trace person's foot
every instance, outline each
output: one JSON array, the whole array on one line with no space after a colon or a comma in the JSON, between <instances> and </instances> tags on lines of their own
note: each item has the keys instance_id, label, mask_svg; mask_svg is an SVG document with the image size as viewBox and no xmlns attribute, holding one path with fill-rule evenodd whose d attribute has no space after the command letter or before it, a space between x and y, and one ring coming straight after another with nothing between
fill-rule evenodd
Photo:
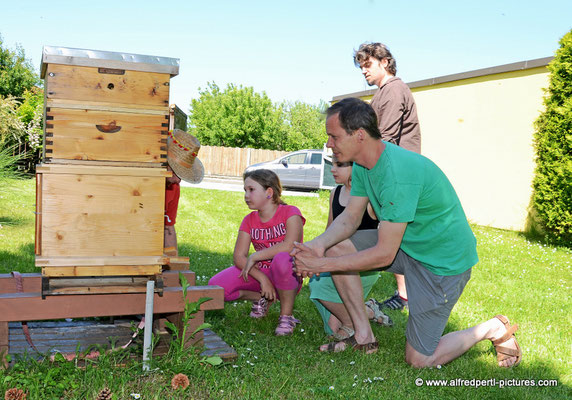
<instances>
[{"instance_id":1,"label":"person's foot","mask_svg":"<svg viewBox=\"0 0 572 400\"><path fill-rule=\"evenodd\" d=\"M351 336L351 337L344 339L341 341L329 343L324 345L320 346L319 351L322 352L341 352L345 350L350 347L356 350L362 351L366 354L372 354L377 352L379 347L378 343L375 339L371 342L362 344L359 344L355 338L355 336Z\"/></svg>"},{"instance_id":2,"label":"person's foot","mask_svg":"<svg viewBox=\"0 0 572 400\"><path fill-rule=\"evenodd\" d=\"M508 318L502 315L497 315L493 320L494 326L489 337L493 344L497 353L497 362L500 367L512 367L518 365L522 358L522 352L514 335L518 328L517 324L511 326Z\"/></svg>"},{"instance_id":3,"label":"person's foot","mask_svg":"<svg viewBox=\"0 0 572 400\"><path fill-rule=\"evenodd\" d=\"M329 337L330 338L336 341L341 341L350 337L354 335L355 331L351 328L347 326L342 325L338 330Z\"/></svg>"},{"instance_id":4,"label":"person's foot","mask_svg":"<svg viewBox=\"0 0 572 400\"><path fill-rule=\"evenodd\" d=\"M393 293L395 294L381 303L383 308L385 308L393 310L399 310L408 309L408 300L404 299L400 296L398 291L397 290Z\"/></svg>"},{"instance_id":5,"label":"person's foot","mask_svg":"<svg viewBox=\"0 0 572 400\"><path fill-rule=\"evenodd\" d=\"M255 318L262 318L266 316L267 315L270 304L266 298L262 297L261 297L259 301L253 302L252 307L250 314L250 317Z\"/></svg>"},{"instance_id":6,"label":"person's foot","mask_svg":"<svg viewBox=\"0 0 572 400\"><path fill-rule=\"evenodd\" d=\"M390 317L381 311L383 304L372 298L365 302L366 310L366 314L369 320L373 320L378 324L384 326L389 327L393 326L393 322Z\"/></svg>"},{"instance_id":7,"label":"person's foot","mask_svg":"<svg viewBox=\"0 0 572 400\"><path fill-rule=\"evenodd\" d=\"M275 336L282 336L291 335L294 331L295 326L301 322L295 318L291 315L281 315L279 318L279 322L277 327L275 331Z\"/></svg>"}]
</instances>

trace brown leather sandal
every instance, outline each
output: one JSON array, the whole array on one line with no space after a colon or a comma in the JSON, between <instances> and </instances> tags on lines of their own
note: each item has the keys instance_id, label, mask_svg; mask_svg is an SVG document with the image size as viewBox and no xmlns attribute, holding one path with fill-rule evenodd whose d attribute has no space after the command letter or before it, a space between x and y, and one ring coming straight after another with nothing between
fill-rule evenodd
<instances>
[{"instance_id":1,"label":"brown leather sandal","mask_svg":"<svg viewBox=\"0 0 572 400\"><path fill-rule=\"evenodd\" d=\"M501 338L491 341L495 348L497 355L497 362L503 361L511 357L515 357L517 358L516 362L509 367L515 367L521 362L522 358L522 352L514 334L518 329L518 323L511 326L507 317L503 315L496 315L495 318L499 319L504 325L506 329L505 334ZM503 343L507 341L512 338L516 346L516 349L509 348L501 345Z\"/></svg>"}]
</instances>

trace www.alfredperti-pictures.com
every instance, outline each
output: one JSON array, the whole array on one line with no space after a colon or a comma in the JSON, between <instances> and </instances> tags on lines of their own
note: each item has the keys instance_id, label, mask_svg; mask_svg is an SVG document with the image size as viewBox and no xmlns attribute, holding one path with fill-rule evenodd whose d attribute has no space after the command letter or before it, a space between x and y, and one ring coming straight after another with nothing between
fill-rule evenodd
<instances>
[{"instance_id":1,"label":"www.alfredperti-pictures.com","mask_svg":"<svg viewBox=\"0 0 572 400\"><path fill-rule=\"evenodd\" d=\"M482 387L497 387L501 388L518 387L553 387L558 386L558 380L538 379L498 379L494 378L486 379L465 379L461 378L451 379L429 379L415 378L415 385L419 387L425 386L432 387L444 386L447 387L471 387L475 388Z\"/></svg>"}]
</instances>

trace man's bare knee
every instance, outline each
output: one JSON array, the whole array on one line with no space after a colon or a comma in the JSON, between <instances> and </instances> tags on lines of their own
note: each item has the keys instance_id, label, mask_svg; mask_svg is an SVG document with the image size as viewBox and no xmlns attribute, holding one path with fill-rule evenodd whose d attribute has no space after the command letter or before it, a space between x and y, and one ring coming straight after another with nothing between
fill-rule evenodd
<instances>
[{"instance_id":1,"label":"man's bare knee","mask_svg":"<svg viewBox=\"0 0 572 400\"><path fill-rule=\"evenodd\" d=\"M352 242L348 238L328 249L325 254L326 257L334 257L346 255L356 253L357 251L355 247Z\"/></svg>"},{"instance_id":2,"label":"man's bare knee","mask_svg":"<svg viewBox=\"0 0 572 400\"><path fill-rule=\"evenodd\" d=\"M405 359L406 363L415 368L425 368L434 366L434 359L433 355L429 356L424 355L415 350L408 342L406 345L406 350Z\"/></svg>"}]
</instances>

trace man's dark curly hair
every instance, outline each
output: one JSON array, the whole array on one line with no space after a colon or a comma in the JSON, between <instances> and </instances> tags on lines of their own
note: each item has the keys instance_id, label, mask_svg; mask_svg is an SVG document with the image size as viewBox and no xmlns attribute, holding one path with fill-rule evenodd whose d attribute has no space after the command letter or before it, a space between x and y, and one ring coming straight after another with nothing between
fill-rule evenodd
<instances>
[{"instance_id":1,"label":"man's dark curly hair","mask_svg":"<svg viewBox=\"0 0 572 400\"><path fill-rule=\"evenodd\" d=\"M387 70L391 75L396 75L396 62L387 46L381 43L364 43L360 45L358 50L354 52L354 64L359 67L371 57L380 61L387 59L388 63Z\"/></svg>"}]
</instances>

